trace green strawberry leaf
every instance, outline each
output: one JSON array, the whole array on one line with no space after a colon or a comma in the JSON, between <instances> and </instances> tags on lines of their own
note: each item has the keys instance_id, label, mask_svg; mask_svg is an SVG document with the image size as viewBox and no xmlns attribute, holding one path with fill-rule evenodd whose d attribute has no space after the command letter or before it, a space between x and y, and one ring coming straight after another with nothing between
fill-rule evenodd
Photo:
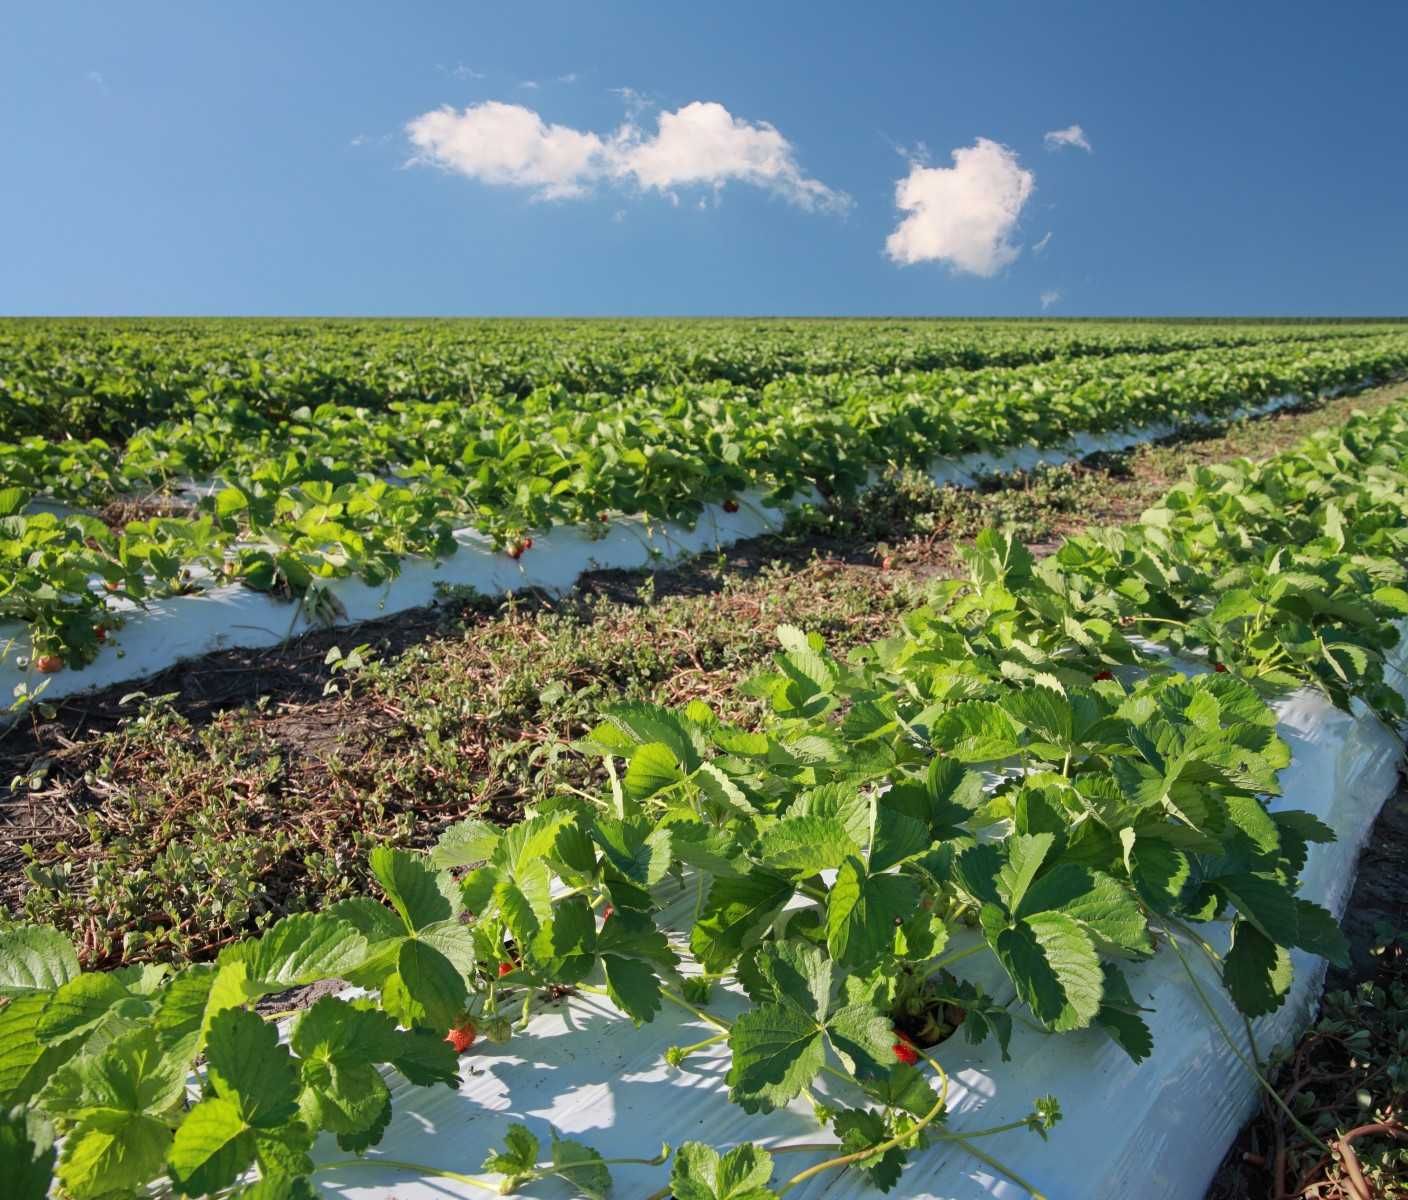
<instances>
[{"instance_id":1,"label":"green strawberry leaf","mask_svg":"<svg viewBox=\"0 0 1408 1200\"><path fill-rule=\"evenodd\" d=\"M826 916L827 942L832 957L841 965L860 968L874 961L892 948L896 928L914 911L919 899L919 888L916 881L906 876L870 874L859 858L851 856L842 864L828 897Z\"/></svg>"},{"instance_id":2,"label":"green strawberry leaf","mask_svg":"<svg viewBox=\"0 0 1408 1200\"><path fill-rule=\"evenodd\" d=\"M1239 918L1233 921L1231 946L1224 957L1223 982L1240 1011L1250 1017L1265 1015L1278 1009L1288 994L1292 977L1292 966L1288 950L1273 942L1249 921Z\"/></svg>"},{"instance_id":3,"label":"green strawberry leaf","mask_svg":"<svg viewBox=\"0 0 1408 1200\"><path fill-rule=\"evenodd\" d=\"M13 1200L45 1200L50 1190L56 1156L53 1131L46 1118L36 1111L17 1107L0 1112L0 1175L6 1180L6 1189Z\"/></svg>"},{"instance_id":4,"label":"green strawberry leaf","mask_svg":"<svg viewBox=\"0 0 1408 1200\"><path fill-rule=\"evenodd\" d=\"M611 1188L610 1173L601 1155L595 1150L576 1141L561 1139L552 1130L550 1155L551 1167L550 1173L567 1181L577 1194L591 1200L606 1200Z\"/></svg>"},{"instance_id":5,"label":"green strawberry leaf","mask_svg":"<svg viewBox=\"0 0 1408 1200\"><path fill-rule=\"evenodd\" d=\"M351 923L328 913L301 913L286 917L275 924L261 937L246 960L248 978L259 985L261 990L276 991L341 977L359 967L367 959L368 945L366 937Z\"/></svg>"},{"instance_id":6,"label":"green strawberry leaf","mask_svg":"<svg viewBox=\"0 0 1408 1200\"><path fill-rule=\"evenodd\" d=\"M216 1096L201 1101L190 1110L171 1139L166 1161L176 1192L186 1196L203 1196L230 1186L255 1162L257 1144L254 1132L241 1115L239 1105L232 1099Z\"/></svg>"},{"instance_id":7,"label":"green strawberry leaf","mask_svg":"<svg viewBox=\"0 0 1408 1200\"><path fill-rule=\"evenodd\" d=\"M458 896L448 875L434 872L421 857L399 849L378 845L368 855L368 864L386 896L401 918L407 932L413 932L426 925L450 919L457 915Z\"/></svg>"},{"instance_id":8,"label":"green strawberry leaf","mask_svg":"<svg viewBox=\"0 0 1408 1200\"><path fill-rule=\"evenodd\" d=\"M767 870L757 870L745 876L716 878L711 885L704 905L691 931L690 948L707 971L720 973L735 962L744 951L758 943L767 929L793 895L795 886L784 877Z\"/></svg>"},{"instance_id":9,"label":"green strawberry leaf","mask_svg":"<svg viewBox=\"0 0 1408 1200\"><path fill-rule=\"evenodd\" d=\"M1088 1026L1097 1014L1102 1000L1103 976L1098 954L1091 938L1077 922L1059 913L1043 912L1030 915L1017 924L1003 929L989 939L1002 965L1017 988L1018 994L1042 1023L1058 1032Z\"/></svg>"},{"instance_id":10,"label":"green strawberry leaf","mask_svg":"<svg viewBox=\"0 0 1408 1200\"><path fill-rule=\"evenodd\" d=\"M699 1142L686 1142L676 1150L670 1178L670 1189L674 1200L776 1200L775 1193L767 1187L774 1169L769 1153L752 1143L743 1143L722 1156L711 1147Z\"/></svg>"},{"instance_id":11,"label":"green strawberry leaf","mask_svg":"<svg viewBox=\"0 0 1408 1200\"><path fill-rule=\"evenodd\" d=\"M15 996L27 992L54 990L78 976L80 970L76 955L69 940L56 930L46 927L25 925L0 932L0 996Z\"/></svg>"},{"instance_id":12,"label":"green strawberry leaf","mask_svg":"<svg viewBox=\"0 0 1408 1200\"><path fill-rule=\"evenodd\" d=\"M540 1149L539 1139L521 1123L512 1123L505 1134L504 1148L492 1150L483 1162L482 1169L487 1172L506 1176L511 1180L531 1175L535 1169Z\"/></svg>"}]
</instances>

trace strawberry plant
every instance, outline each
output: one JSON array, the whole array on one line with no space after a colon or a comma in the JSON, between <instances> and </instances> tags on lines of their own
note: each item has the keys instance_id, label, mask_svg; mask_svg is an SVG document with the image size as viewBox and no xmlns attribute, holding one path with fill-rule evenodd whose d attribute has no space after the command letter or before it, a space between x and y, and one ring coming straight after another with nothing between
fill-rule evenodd
<instances>
[{"instance_id":1,"label":"strawberry plant","mask_svg":"<svg viewBox=\"0 0 1408 1200\"><path fill-rule=\"evenodd\" d=\"M340 401L330 371L319 371L317 402L270 403L266 360L192 391L166 420L128 432L125 444L32 436L0 446L8 519L25 534L0 546L0 591L11 600L0 616L28 625L35 654L55 651L73 668L91 661L105 606L88 594L101 582L136 604L157 596L198 593L223 578L295 599L323 581L354 575L374 585L392 578L408 556L443 557L455 552L454 528L477 528L516 560L533 545L530 531L568 524L596 531L610 512L693 523L711 502L735 512L738 493L758 488L780 504L814 489L825 496L852 495L884 466L921 468L939 456L1063 442L1076 432L1098 433L1154 421L1184 422L1222 414L1283 392L1311 393L1401 371L1407 360L1400 336L1342 332L1338 337L1208 337L1209 348L1160 353L1100 352L1093 341L1073 357L997 355L1003 366L937 364L920 354L901 374L865 364L849 373L785 372L753 382L672 382L608 393L556 385L519 392L475 391L472 401L415 394L371 405L358 384ZM79 512L28 511L34 499L119 510L110 526ZM245 396L236 377L256 388Z\"/></svg>"},{"instance_id":2,"label":"strawberry plant","mask_svg":"<svg viewBox=\"0 0 1408 1200\"><path fill-rule=\"evenodd\" d=\"M1297 893L1310 846L1334 835L1311 814L1268 807L1291 755L1266 699L1290 686L1315 686L1344 706L1361 699L1389 721L1404 713L1387 668L1408 603L1403 551L1408 417L1400 405L1269 461L1199 473L1133 526L1072 538L1041 562L1008 533L989 529L968 548L969 578L938 582L892 635L839 659L818 635L782 626L773 662L740 689L766 711L747 727L705 704L608 706L577 748L601 761L600 789L554 796L509 828L462 821L423 853L378 846L368 856L375 892L288 917L198 966L86 971L57 930L16 925L0 936L0 1161L20 1195L98 1200L159 1185L185 1196L306 1197L318 1176L375 1163L502 1193L554 1176L588 1197L606 1194L615 1162L660 1166L672 1155L610 1161L583 1144L513 1126L477 1176L372 1156L392 1120L391 1069L416 1086L459 1086L463 1056L573 992L604 997L637 1026L677 1009L713 1033L664 1057L675 1068L708 1046L727 1053L728 1098L752 1115L807 1101L825 1140L788 1145L681 1146L660 1196L778 1198L824 1172L850 1170L891 1191L929 1146L953 1145L1033 1191L976 1142L1052 1130L1061 1108L1043 1095L1019 1121L959 1129L941 1059L953 1037L1007 1051L1014 1020L1055 1034L1095 1029L1137 1062L1157 1051L1127 970L1158 951L1211 957L1236 1008L1249 1019L1278 1009L1290 991L1292 948L1343 962L1348 949L1332 915ZM276 459L214 495L204 532L269 536L253 558L265 587L310 585L364 536L355 484L301 477L297 457ZM78 562L137 597L175 584L161 538L179 538L154 519L141 552L74 517L25 512L12 496L4 528L13 562ZM331 979L357 989L318 999L280 1027L258 1007L267 997ZM89 595L108 628L108 592L77 585L55 596L85 613ZM674 466L642 450L630 470L659 482ZM353 1157L327 1162L311 1153L323 1133ZM710 1002L725 987L747 1005L726 1018ZM786 1152L816 1157L788 1176L775 1163ZM694 901L685 919L666 901L683 889ZM132 555L160 564L131 573Z\"/></svg>"}]
</instances>

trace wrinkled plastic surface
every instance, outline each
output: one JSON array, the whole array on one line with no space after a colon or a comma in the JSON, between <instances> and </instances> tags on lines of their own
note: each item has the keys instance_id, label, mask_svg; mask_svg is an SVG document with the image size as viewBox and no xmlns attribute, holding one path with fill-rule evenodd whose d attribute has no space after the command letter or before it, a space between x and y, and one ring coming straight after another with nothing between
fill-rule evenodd
<instances>
[{"instance_id":1,"label":"wrinkled plastic surface","mask_svg":"<svg viewBox=\"0 0 1408 1200\"><path fill-rule=\"evenodd\" d=\"M760 489L740 495L738 511L727 514L720 505L709 505L692 528L673 522L648 523L639 517L619 517L595 538L579 527L560 526L534 538L534 548L515 561L472 528L456 531L457 552L443 560L408 558L396 578L374 588L355 578L331 580L325 585L345 611L337 623L352 625L435 603L442 587L469 587L488 597L534 588L558 595L571 587L583 573L599 569L634 569L712 551L783 527L790 508L822 502L816 492L802 492L785 507L768 506ZM179 662L221 650L273 646L316 627L300 607L238 585L220 584L198 594L150 601L144 611L129 603L117 605L125 618L91 665L46 676L19 662L30 657L29 635L21 624L0 625L0 724L6 703L21 684L51 700L148 678ZM971 486L980 475L1061 463L1166 437L1179 427L1161 423L1114 434L1080 435L1050 448L1024 447L1001 454L975 454L937 460L929 471L935 482ZM1285 394L1243 411L1239 415L1259 415L1295 403L1299 398Z\"/></svg>"},{"instance_id":2,"label":"wrinkled plastic surface","mask_svg":"<svg viewBox=\"0 0 1408 1200\"><path fill-rule=\"evenodd\" d=\"M1227 1046L1176 955L1165 948L1147 962L1125 967L1127 978L1153 1033L1155 1053L1138 1065L1098 1030L1048 1037L1017 1023L1007 1063L990 1042L973 1047L953 1038L935 1053L951 1076L949 1132L987 1128L1022 1118L1036 1096L1055 1094L1064 1116L1045 1142L1028 1131L1011 1131L978 1144L1053 1200L1201 1200L1223 1154L1255 1107L1258 1086ZM653 1022L637 1030L604 999L583 995L533 1019L529 1030L502 1046L478 1045L465 1058L461 1089L394 1088L395 1117L376 1154L473 1174L512 1121L520 1121L547 1142L549 1125L611 1157L650 1157L661 1142L701 1141L722 1149L747 1139L766 1145L818 1138L807 1104L753 1117L727 1100L728 1049L720 1045L692 1054L679 1071L664 1065L665 1050L709 1038L717 1030L669 1004ZM1342 915L1359 855L1381 806L1396 786L1401 743L1360 703L1352 714L1334 708L1321 694L1304 689L1275 702L1279 725L1294 754L1272 807L1308 810L1334 828L1338 841L1311 847L1300 894ZM892 1195L927 1200L1025 1200L1026 1191L951 1144L932 1147L915 1158ZM321 1176L350 1200L436 1200L474 1196L479 1189L378 1167L361 1166ZM1254 1023L1260 1053L1285 1045L1309 1022L1322 988L1325 962L1296 950L1292 992L1280 1010ZM1188 945L1183 954L1223 1026L1246 1052L1242 1023L1205 958ZM882 1195L853 1173L817 1177L788 1194L801 1200L861 1200ZM664 1185L664 1168L614 1167L615 1195L636 1200ZM955 973L980 981L1003 1000L1012 992L990 955L982 954L955 966ZM661 917L662 924L687 932L696 896L687 886ZM748 1006L741 993L716 987L711 1009L729 1017ZM804 1154L778 1157L774 1183L816 1160ZM573 1193L567 1185L544 1180L524 1195L565 1198ZM1221 951L1224 926L1208 925L1201 932ZM1393 682L1405 689L1400 650ZM321 1161L338 1153L320 1144Z\"/></svg>"}]
</instances>

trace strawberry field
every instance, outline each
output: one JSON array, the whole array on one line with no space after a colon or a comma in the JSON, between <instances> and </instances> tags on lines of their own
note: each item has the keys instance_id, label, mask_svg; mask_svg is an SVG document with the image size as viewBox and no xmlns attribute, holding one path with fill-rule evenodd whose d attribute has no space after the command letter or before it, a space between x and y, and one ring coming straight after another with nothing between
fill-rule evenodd
<instances>
[{"instance_id":1,"label":"strawberry field","mask_svg":"<svg viewBox=\"0 0 1408 1200\"><path fill-rule=\"evenodd\" d=\"M1326 965L1350 961L1339 922L1356 858L1399 763L1408 588L1408 335L1395 325L846 322L689 323L11 322L0 325L0 642L10 674L0 987L0 1158L17 1196L604 1196L752 1200L785 1196L1198 1195L1267 1080L1266 1055L1307 1019ZM184 666L151 650L207 611L234 627L249 597L290 624ZM1310 1115L1270 1098L1317 1145Z\"/></svg>"}]
</instances>

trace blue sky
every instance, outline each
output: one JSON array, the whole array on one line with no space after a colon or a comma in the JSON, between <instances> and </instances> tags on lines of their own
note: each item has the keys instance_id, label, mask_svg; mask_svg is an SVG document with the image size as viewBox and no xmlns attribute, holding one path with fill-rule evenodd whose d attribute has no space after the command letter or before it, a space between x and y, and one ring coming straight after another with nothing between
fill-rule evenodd
<instances>
[{"instance_id":1,"label":"blue sky","mask_svg":"<svg viewBox=\"0 0 1408 1200\"><path fill-rule=\"evenodd\" d=\"M1375 314L1408 312L1408 137L1401 80L1408 8L1399 3L1101 4L584 3L74 3L10 6L0 47L0 312L11 314L1034 314Z\"/></svg>"}]
</instances>

